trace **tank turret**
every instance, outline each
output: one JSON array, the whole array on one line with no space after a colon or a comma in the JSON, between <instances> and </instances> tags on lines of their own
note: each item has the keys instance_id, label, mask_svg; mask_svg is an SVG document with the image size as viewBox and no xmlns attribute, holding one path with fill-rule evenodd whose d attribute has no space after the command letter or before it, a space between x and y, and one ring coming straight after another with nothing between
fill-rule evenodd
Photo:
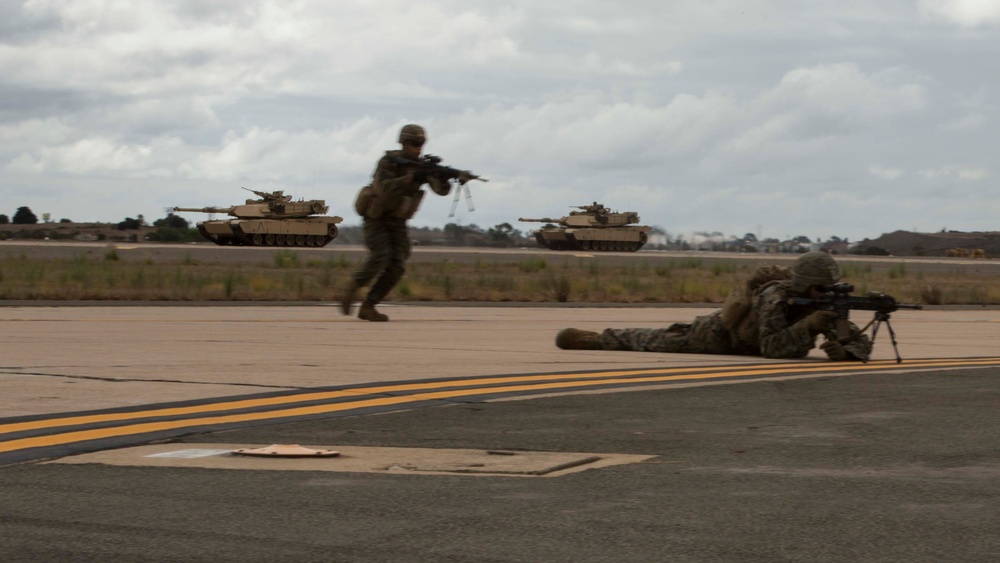
<instances>
[{"instance_id":1,"label":"tank turret","mask_svg":"<svg viewBox=\"0 0 1000 563\"><path fill-rule=\"evenodd\" d=\"M271 192L248 190L257 195L259 199L247 199L245 203L228 207L173 207L174 212L196 212L212 214L225 214L235 218L226 220L208 220L197 223L197 227L205 238L219 245L323 247L338 235L337 223L343 222L340 216L325 216L329 209L324 200L308 200L292 201L292 197L280 190Z\"/></svg>"},{"instance_id":2,"label":"tank turret","mask_svg":"<svg viewBox=\"0 0 1000 563\"><path fill-rule=\"evenodd\" d=\"M541 246L555 250L635 251L642 247L648 240L647 233L652 227L638 225L640 219L638 213L632 211L614 212L595 201L592 205L577 206L568 215L558 219L546 218L537 219L519 218L520 222L540 222L549 224L534 232L536 239Z\"/></svg>"}]
</instances>

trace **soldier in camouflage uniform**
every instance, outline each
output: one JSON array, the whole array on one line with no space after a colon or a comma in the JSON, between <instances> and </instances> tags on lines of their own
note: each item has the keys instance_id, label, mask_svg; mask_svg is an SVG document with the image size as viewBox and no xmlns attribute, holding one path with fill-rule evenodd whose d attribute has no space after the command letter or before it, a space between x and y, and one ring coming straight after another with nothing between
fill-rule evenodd
<instances>
[{"instance_id":1,"label":"soldier in camouflage uniform","mask_svg":"<svg viewBox=\"0 0 1000 563\"><path fill-rule=\"evenodd\" d=\"M648 351L652 352L751 355L784 359L805 357L814 346L817 336L824 333L826 340L820 347L832 361L867 360L871 350L871 340L850 322L851 335L837 335L834 326L837 313L788 304L791 297L821 297L819 287L837 282L840 278L839 268L833 258L822 252L810 252L799 257L791 270L775 267L761 268L746 285L733 291L721 310L709 315L697 317L692 323L676 323L665 329L607 329L599 333L570 328L559 331L555 345L563 349Z\"/></svg>"},{"instance_id":2,"label":"soldier in camouflage uniform","mask_svg":"<svg viewBox=\"0 0 1000 563\"><path fill-rule=\"evenodd\" d=\"M425 192L421 188L426 182L438 195L447 195L452 187L449 182L426 174L420 167L394 161L394 157L416 161L420 156L427 137L423 127L413 124L402 126L399 137L402 150L387 151L377 164L371 184L362 189L355 204L357 212L363 216L364 241L370 252L367 261L354 275L341 300L342 313L351 315L351 307L359 290L374 280L358 312L358 318L369 321L388 321L388 316L377 311L375 307L403 277L411 248L406 221L415 214Z\"/></svg>"}]
</instances>

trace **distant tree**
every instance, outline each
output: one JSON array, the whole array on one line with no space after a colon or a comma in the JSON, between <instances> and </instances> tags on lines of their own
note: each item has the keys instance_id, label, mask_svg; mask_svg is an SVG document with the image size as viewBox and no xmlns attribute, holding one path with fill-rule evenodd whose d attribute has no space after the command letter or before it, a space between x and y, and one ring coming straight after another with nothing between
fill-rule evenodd
<instances>
[{"instance_id":1,"label":"distant tree","mask_svg":"<svg viewBox=\"0 0 1000 563\"><path fill-rule=\"evenodd\" d=\"M13 217L12 224L37 224L38 220L37 216L26 205L18 208Z\"/></svg>"},{"instance_id":2,"label":"distant tree","mask_svg":"<svg viewBox=\"0 0 1000 563\"><path fill-rule=\"evenodd\" d=\"M198 230L189 228L189 221L172 213L168 213L165 217L154 221L152 225L156 230L147 235L149 240L163 242L191 242L200 238ZM341 230L341 236L347 232L346 228Z\"/></svg>"},{"instance_id":3,"label":"distant tree","mask_svg":"<svg viewBox=\"0 0 1000 563\"><path fill-rule=\"evenodd\" d=\"M59 221L59 223L72 223L73 221L67 218L61 218Z\"/></svg>"},{"instance_id":4,"label":"distant tree","mask_svg":"<svg viewBox=\"0 0 1000 563\"><path fill-rule=\"evenodd\" d=\"M749 242L758 242L758 240L755 234L753 233L746 233L743 238L744 241Z\"/></svg>"},{"instance_id":5,"label":"distant tree","mask_svg":"<svg viewBox=\"0 0 1000 563\"><path fill-rule=\"evenodd\" d=\"M153 227L167 227L181 229L185 229L189 227L189 221L172 213L168 213L165 218L155 220L153 223Z\"/></svg>"},{"instance_id":6,"label":"distant tree","mask_svg":"<svg viewBox=\"0 0 1000 563\"><path fill-rule=\"evenodd\" d=\"M457 245L463 245L465 241L465 237L467 233L467 229L466 228L454 223L449 223L444 226L444 232L447 239L450 243Z\"/></svg>"},{"instance_id":7,"label":"distant tree","mask_svg":"<svg viewBox=\"0 0 1000 563\"><path fill-rule=\"evenodd\" d=\"M126 217L125 219L117 224L115 228L118 230L136 230L142 227L141 221L130 217Z\"/></svg>"},{"instance_id":8,"label":"distant tree","mask_svg":"<svg viewBox=\"0 0 1000 563\"><path fill-rule=\"evenodd\" d=\"M5 214L0 214L0 224L9 224L10 222L10 218Z\"/></svg>"},{"instance_id":9,"label":"distant tree","mask_svg":"<svg viewBox=\"0 0 1000 563\"><path fill-rule=\"evenodd\" d=\"M511 224L504 222L489 229L487 233L492 245L504 247L511 246L514 244L514 238L520 236L520 233L514 230Z\"/></svg>"}]
</instances>

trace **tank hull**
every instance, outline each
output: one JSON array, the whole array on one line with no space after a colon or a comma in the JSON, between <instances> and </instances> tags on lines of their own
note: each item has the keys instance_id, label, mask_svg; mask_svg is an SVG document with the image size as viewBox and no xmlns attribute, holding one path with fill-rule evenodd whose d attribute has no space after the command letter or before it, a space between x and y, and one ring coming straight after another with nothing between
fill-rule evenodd
<instances>
[{"instance_id":1,"label":"tank hull","mask_svg":"<svg viewBox=\"0 0 1000 563\"><path fill-rule=\"evenodd\" d=\"M543 247L553 250L576 250L606 252L635 252L645 245L648 239L647 232L652 228L647 226L636 226L632 227L608 228L553 228L541 229L535 232L536 241Z\"/></svg>"},{"instance_id":2,"label":"tank hull","mask_svg":"<svg viewBox=\"0 0 1000 563\"><path fill-rule=\"evenodd\" d=\"M213 220L198 222L197 227L203 237L219 245L294 247L321 247L326 245L337 237L339 230L336 224L342 221L342 217L332 216L313 217L288 219L247 219Z\"/></svg>"}]
</instances>

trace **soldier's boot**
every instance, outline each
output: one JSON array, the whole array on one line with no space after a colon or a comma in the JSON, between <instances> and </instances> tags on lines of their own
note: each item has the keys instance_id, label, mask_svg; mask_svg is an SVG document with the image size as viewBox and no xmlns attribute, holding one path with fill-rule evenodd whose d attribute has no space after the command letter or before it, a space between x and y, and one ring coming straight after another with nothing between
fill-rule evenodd
<instances>
[{"instance_id":1,"label":"soldier's boot","mask_svg":"<svg viewBox=\"0 0 1000 563\"><path fill-rule=\"evenodd\" d=\"M375 322L385 322L389 320L389 316L378 312L375 308L375 304L369 300L365 300L362 304L358 314L358 318L363 320Z\"/></svg>"},{"instance_id":2,"label":"soldier's boot","mask_svg":"<svg viewBox=\"0 0 1000 563\"><path fill-rule=\"evenodd\" d=\"M341 310L344 315L351 315L351 308L356 296L357 291L360 287L358 283L354 281L351 281L349 286L345 290L344 294L342 296L340 306L341 304Z\"/></svg>"},{"instance_id":3,"label":"soldier's boot","mask_svg":"<svg viewBox=\"0 0 1000 563\"><path fill-rule=\"evenodd\" d=\"M572 328L566 328L557 333L555 341L557 347L561 349L572 350L603 350L601 343L599 333Z\"/></svg>"}]
</instances>

